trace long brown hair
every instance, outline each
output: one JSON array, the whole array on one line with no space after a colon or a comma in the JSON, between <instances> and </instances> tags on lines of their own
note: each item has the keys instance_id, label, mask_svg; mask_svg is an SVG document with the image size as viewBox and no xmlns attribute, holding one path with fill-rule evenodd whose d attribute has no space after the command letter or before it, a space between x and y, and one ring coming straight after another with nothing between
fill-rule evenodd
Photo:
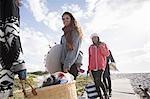
<instances>
[{"instance_id":1,"label":"long brown hair","mask_svg":"<svg viewBox=\"0 0 150 99\"><path fill-rule=\"evenodd\" d=\"M74 17L70 12L64 12L62 16L63 17L65 15L69 15L71 19L71 26L76 30L80 37L81 40L83 37L82 29L81 28Z\"/></svg>"}]
</instances>

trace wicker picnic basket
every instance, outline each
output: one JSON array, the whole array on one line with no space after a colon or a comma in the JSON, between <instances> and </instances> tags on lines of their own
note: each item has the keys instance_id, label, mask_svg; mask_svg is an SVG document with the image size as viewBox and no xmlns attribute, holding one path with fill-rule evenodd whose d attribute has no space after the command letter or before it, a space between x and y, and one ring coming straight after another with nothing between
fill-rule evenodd
<instances>
[{"instance_id":1,"label":"wicker picnic basket","mask_svg":"<svg viewBox=\"0 0 150 99\"><path fill-rule=\"evenodd\" d=\"M77 95L76 90L75 81L72 81L74 82L63 84L55 85L41 88L37 89L36 88L37 94L35 97L31 92L31 90L27 90L27 96L29 97L25 98L26 99L77 99ZM17 98L14 99L24 99L23 96L23 93L21 92L19 93L17 93Z\"/></svg>"}]
</instances>

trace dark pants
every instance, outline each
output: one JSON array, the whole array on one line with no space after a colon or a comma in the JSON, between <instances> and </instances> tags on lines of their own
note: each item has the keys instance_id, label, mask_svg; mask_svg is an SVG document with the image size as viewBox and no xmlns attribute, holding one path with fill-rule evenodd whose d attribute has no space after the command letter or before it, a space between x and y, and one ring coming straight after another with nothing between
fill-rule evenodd
<instances>
[{"instance_id":1,"label":"dark pants","mask_svg":"<svg viewBox=\"0 0 150 99\"><path fill-rule=\"evenodd\" d=\"M107 96L106 88L103 82L102 83L103 75L103 70L99 70L97 71L91 71L92 73L92 77L93 75L94 82L96 86L96 90L97 90L99 96L102 97L101 91L100 88L102 88L104 95Z\"/></svg>"},{"instance_id":2,"label":"dark pants","mask_svg":"<svg viewBox=\"0 0 150 99\"><path fill-rule=\"evenodd\" d=\"M109 93L110 95L112 90L111 87L111 80L110 75L106 77L104 75L103 80L103 81L106 87L109 91Z\"/></svg>"},{"instance_id":3,"label":"dark pants","mask_svg":"<svg viewBox=\"0 0 150 99\"><path fill-rule=\"evenodd\" d=\"M74 76L74 79L75 81L78 75L78 72L76 64L73 64L70 69L69 72L71 74ZM62 69L62 73L63 71L63 64L61 65Z\"/></svg>"}]
</instances>

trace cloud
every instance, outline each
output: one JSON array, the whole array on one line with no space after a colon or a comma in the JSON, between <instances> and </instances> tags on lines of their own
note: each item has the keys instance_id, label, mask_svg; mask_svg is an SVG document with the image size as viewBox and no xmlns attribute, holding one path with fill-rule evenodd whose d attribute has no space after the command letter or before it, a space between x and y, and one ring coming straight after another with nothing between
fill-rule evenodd
<instances>
[{"instance_id":1,"label":"cloud","mask_svg":"<svg viewBox=\"0 0 150 99\"><path fill-rule=\"evenodd\" d=\"M23 48L24 56L26 64L26 66L29 72L30 71L43 70L45 69L44 64L44 55L47 54L48 50L49 50L49 46L48 45L53 42L51 42L48 40L47 39L44 35L44 33L42 33L33 29L34 28L25 27L21 29L21 39Z\"/></svg>"},{"instance_id":2,"label":"cloud","mask_svg":"<svg viewBox=\"0 0 150 99\"><path fill-rule=\"evenodd\" d=\"M107 42L108 45L112 48L118 50L116 51L123 50L131 49L134 47L138 48L139 47L143 47L144 43L145 43L146 33L150 32L149 25L150 27L150 10L149 1L146 1L146 0L142 2L138 0L131 1L123 0L114 0L116 1L107 0L91 1L89 0L89 6L94 4L93 16L90 21L89 21L85 23L85 27L86 33L92 34L90 33L96 32L100 34L101 38L102 39Z\"/></svg>"},{"instance_id":3,"label":"cloud","mask_svg":"<svg viewBox=\"0 0 150 99\"><path fill-rule=\"evenodd\" d=\"M91 43L90 36L91 33L95 32L100 34L100 38L101 40L106 42L109 47L112 51L117 63L118 68L123 72L146 71L150 69L148 66L149 62L149 55L150 57L149 47L150 43L149 42L150 36L149 38L150 26L150 2L147 0L113 0L115 1L109 0L85 0L86 4L85 2L86 9L81 9L81 7L77 4L73 4L75 3L70 4L66 2L66 4L62 5L58 11L50 11L50 10L46 4L46 2L50 2L51 1L41 0L26 0L28 1L28 5L31 11L37 22L41 22L51 30L52 30L52 34L51 34L54 39L58 37L58 32L62 32L61 29L63 25L62 22L61 18L62 12L67 11L68 11L72 12L75 17L80 23L81 21L81 25L84 30L84 37L82 46L81 50L82 49L84 53L84 68L87 68L88 62L88 52L87 50ZM34 48L39 50L37 52L37 56L33 53L36 50L31 49L25 42L28 42L27 37L24 41L24 44L26 47L26 53L31 53L29 54L40 59L40 63L42 62L40 57L44 57L40 54L40 50L44 50L42 49L38 49L38 45ZM36 37L32 39L29 37L32 42L40 42L44 43L40 45L44 48L42 45L46 44L47 41L44 36L36 36ZM43 34L33 29L32 30L32 34L29 30L24 29L25 33L27 32L31 33L31 34L28 34L32 36L36 34L41 35ZM35 67L38 62L36 64L36 59L30 58L33 60L33 64ZM144 68L140 67L143 63ZM47 51L42 51L43 54ZM33 44L31 43L32 47L35 43ZM44 38L39 38L39 37L43 37ZM33 4L35 5L37 6L33 6Z\"/></svg>"},{"instance_id":4,"label":"cloud","mask_svg":"<svg viewBox=\"0 0 150 99\"><path fill-rule=\"evenodd\" d=\"M57 30L57 32L60 30L58 30L62 25L60 13L56 11L52 12L50 12L46 4L48 1L44 0L27 0L29 8L37 22L40 22L44 24L50 28L52 30L56 32Z\"/></svg>"},{"instance_id":5,"label":"cloud","mask_svg":"<svg viewBox=\"0 0 150 99\"><path fill-rule=\"evenodd\" d=\"M48 8L45 6L45 2L47 1L43 0L27 0L29 7L32 12L33 16L35 17L36 21L40 22L44 20L46 16L47 12L48 14Z\"/></svg>"},{"instance_id":6,"label":"cloud","mask_svg":"<svg viewBox=\"0 0 150 99\"><path fill-rule=\"evenodd\" d=\"M108 0L96 0L90 1L92 0L87 0L88 2L88 6L89 12L88 10L89 14L91 12L93 13L92 17L93 16L92 20L88 23L87 22L88 30L99 32L112 27L120 23L120 22L123 23L125 22L122 22L122 18L124 21L124 17L126 19L126 17L129 18L127 17L131 15L135 12L140 9L141 9L141 8L143 4L147 4L147 2L139 2L139 0L134 0L134 3L133 1L121 0L114 0L116 1ZM132 21L130 20L128 20L127 18L128 21ZM136 18L135 16L134 18Z\"/></svg>"},{"instance_id":7,"label":"cloud","mask_svg":"<svg viewBox=\"0 0 150 99\"><path fill-rule=\"evenodd\" d=\"M146 42L143 48L133 49L131 49L123 51L113 53L114 56L117 64L117 66L121 73L122 72L133 72L131 73L136 72L149 72L150 70L149 66L150 62L150 43L148 40L147 44Z\"/></svg>"},{"instance_id":8,"label":"cloud","mask_svg":"<svg viewBox=\"0 0 150 99\"><path fill-rule=\"evenodd\" d=\"M43 22L46 26L47 26L52 30L56 32L60 31L62 26L62 22L60 14L57 12L52 12L48 13Z\"/></svg>"},{"instance_id":9,"label":"cloud","mask_svg":"<svg viewBox=\"0 0 150 99\"><path fill-rule=\"evenodd\" d=\"M25 8L29 9L29 3L28 5L26 1L21 1L21 3Z\"/></svg>"},{"instance_id":10,"label":"cloud","mask_svg":"<svg viewBox=\"0 0 150 99\"><path fill-rule=\"evenodd\" d=\"M150 58L150 39L149 40L144 46L144 49L146 53L146 57ZM150 38L150 36L148 37Z\"/></svg>"},{"instance_id":11,"label":"cloud","mask_svg":"<svg viewBox=\"0 0 150 99\"><path fill-rule=\"evenodd\" d=\"M138 50L132 50L125 53L119 54L118 57L116 57L117 66L121 73L122 72L149 72L150 70L149 66L150 62L150 57L146 54L148 54L147 50L145 53L145 49L140 49Z\"/></svg>"},{"instance_id":12,"label":"cloud","mask_svg":"<svg viewBox=\"0 0 150 99\"><path fill-rule=\"evenodd\" d=\"M87 4L87 12L86 13L89 17L93 15L94 14L97 3L98 2L101 0L85 0L85 1Z\"/></svg>"},{"instance_id":13,"label":"cloud","mask_svg":"<svg viewBox=\"0 0 150 99\"><path fill-rule=\"evenodd\" d=\"M61 18L62 12L68 11L72 13L73 13L73 14L77 20L78 22L82 19L80 18L86 17L86 16L83 11L78 4L70 4L72 5L65 3L67 4L62 5L60 10L58 11L49 11L51 10L47 7L46 3L49 1L43 0L26 0L28 1L28 5L30 9L30 10L32 13L36 20L37 21L43 23L47 26L52 30L55 32L58 32L63 26ZM33 6L33 4L35 5L37 6Z\"/></svg>"},{"instance_id":14,"label":"cloud","mask_svg":"<svg viewBox=\"0 0 150 99\"><path fill-rule=\"evenodd\" d=\"M109 47L112 51L115 59L116 59L117 65L121 72L145 72L150 70L149 66L150 62L147 60L150 60L149 55L150 51L148 51L149 49L149 44L150 36L146 35L150 32L149 26L150 28L150 6L150 2L147 0L142 1L138 0L131 1L129 0L114 0L116 1L108 0L86 0L88 9L89 17L91 20L85 23L85 27L86 33L90 34L94 32L99 33L100 37L101 40L106 42ZM86 38L86 42L90 44L89 39ZM88 57L87 53L85 56Z\"/></svg>"},{"instance_id":15,"label":"cloud","mask_svg":"<svg viewBox=\"0 0 150 99\"><path fill-rule=\"evenodd\" d=\"M65 4L61 7L63 12L67 11L73 13L73 15L79 22L80 20L80 19L84 18L86 15L85 16L84 12L79 5L80 4Z\"/></svg>"}]
</instances>

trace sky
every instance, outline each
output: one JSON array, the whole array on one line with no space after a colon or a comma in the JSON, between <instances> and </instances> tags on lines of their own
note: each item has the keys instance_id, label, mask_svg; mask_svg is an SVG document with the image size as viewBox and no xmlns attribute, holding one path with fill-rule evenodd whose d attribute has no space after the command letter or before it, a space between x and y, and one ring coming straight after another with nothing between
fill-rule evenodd
<instances>
[{"instance_id":1,"label":"sky","mask_svg":"<svg viewBox=\"0 0 150 99\"><path fill-rule=\"evenodd\" d=\"M110 50L111 50L117 66L120 72L125 72L129 73L138 72L150 72L150 0L23 0L20 9L21 22L20 33L22 45L24 53L24 57L28 71L28 72L39 71L45 71L45 64L44 60L45 56L49 50L49 45L54 46L55 41L58 45L63 34L62 28L63 24L61 18L62 14L66 11L71 12L79 23L81 27L84 34L83 43L82 41L81 49L84 53L83 60L83 64L82 68L87 70L88 64L88 48L92 43L90 37L91 33L98 33L100 37L101 41L105 42Z\"/></svg>"}]
</instances>

